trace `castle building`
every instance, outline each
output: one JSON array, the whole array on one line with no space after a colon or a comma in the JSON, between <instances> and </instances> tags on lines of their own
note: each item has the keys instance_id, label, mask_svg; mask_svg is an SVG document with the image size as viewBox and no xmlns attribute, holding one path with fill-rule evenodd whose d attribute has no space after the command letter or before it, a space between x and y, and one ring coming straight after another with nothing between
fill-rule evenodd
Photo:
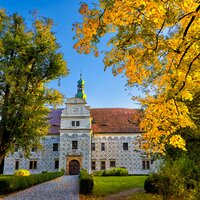
<instances>
[{"instance_id":1,"label":"castle building","mask_svg":"<svg viewBox=\"0 0 200 200\"><path fill-rule=\"evenodd\" d=\"M32 173L40 173L44 171L52 172L60 169L64 169L66 174L75 175L79 173L81 169L85 169L90 173L99 170L105 170L117 167L122 167L127 169L130 174L149 174L155 167L155 163L147 157L143 151L138 148L137 140L143 132L139 128L137 124L133 119L138 115L138 109L116 108L90 108L86 102L86 96L84 92L84 82L81 76L77 88L77 94L73 97L67 100L65 109L52 110L48 118L49 118L50 126L48 134L41 139L41 143L44 148L40 151L36 151L36 149L32 149L30 158L25 158L22 151L16 148L14 153L6 156L4 162L4 174L13 174L18 169L28 169Z\"/></svg>"}]
</instances>

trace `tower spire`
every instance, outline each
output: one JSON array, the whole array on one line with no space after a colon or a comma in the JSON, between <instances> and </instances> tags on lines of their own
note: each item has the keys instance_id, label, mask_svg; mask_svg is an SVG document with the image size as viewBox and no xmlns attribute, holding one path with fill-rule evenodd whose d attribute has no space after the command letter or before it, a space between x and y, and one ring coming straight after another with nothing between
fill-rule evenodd
<instances>
[{"instance_id":1,"label":"tower spire","mask_svg":"<svg viewBox=\"0 0 200 200\"><path fill-rule=\"evenodd\" d=\"M75 97L84 99L85 101L86 99L86 94L84 92L84 80L82 78L82 72L80 75L80 78L78 82L76 83L78 83L77 86L77 95L76 93Z\"/></svg>"}]
</instances>

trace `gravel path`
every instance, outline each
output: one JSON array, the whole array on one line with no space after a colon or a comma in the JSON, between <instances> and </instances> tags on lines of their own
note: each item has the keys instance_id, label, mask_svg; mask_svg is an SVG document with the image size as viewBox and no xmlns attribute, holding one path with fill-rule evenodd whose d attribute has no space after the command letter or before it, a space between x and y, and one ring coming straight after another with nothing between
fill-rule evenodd
<instances>
[{"instance_id":1,"label":"gravel path","mask_svg":"<svg viewBox=\"0 0 200 200\"><path fill-rule=\"evenodd\" d=\"M78 176L63 176L54 180L50 181L37 185L25 190L12 194L2 199L5 200L78 200L79 198L79 180Z\"/></svg>"}]
</instances>

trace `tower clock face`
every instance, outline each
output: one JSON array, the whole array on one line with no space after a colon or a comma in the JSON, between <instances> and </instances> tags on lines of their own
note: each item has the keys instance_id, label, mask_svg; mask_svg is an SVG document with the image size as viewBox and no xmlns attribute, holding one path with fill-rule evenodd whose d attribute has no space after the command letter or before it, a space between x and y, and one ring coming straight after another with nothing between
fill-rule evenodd
<instances>
[{"instance_id":1,"label":"tower clock face","mask_svg":"<svg viewBox=\"0 0 200 200\"><path fill-rule=\"evenodd\" d=\"M73 108L73 112L75 113L78 113L78 108Z\"/></svg>"}]
</instances>

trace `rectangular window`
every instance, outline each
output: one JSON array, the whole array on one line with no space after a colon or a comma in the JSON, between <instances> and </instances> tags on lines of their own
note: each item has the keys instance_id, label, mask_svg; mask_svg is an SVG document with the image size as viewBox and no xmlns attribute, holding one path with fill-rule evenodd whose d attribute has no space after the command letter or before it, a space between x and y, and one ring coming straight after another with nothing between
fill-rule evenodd
<instances>
[{"instance_id":1,"label":"rectangular window","mask_svg":"<svg viewBox=\"0 0 200 200\"><path fill-rule=\"evenodd\" d=\"M128 143L123 143L123 150L128 150Z\"/></svg>"},{"instance_id":2,"label":"rectangular window","mask_svg":"<svg viewBox=\"0 0 200 200\"><path fill-rule=\"evenodd\" d=\"M53 151L58 151L58 143L53 143Z\"/></svg>"},{"instance_id":3,"label":"rectangular window","mask_svg":"<svg viewBox=\"0 0 200 200\"><path fill-rule=\"evenodd\" d=\"M106 168L106 161L101 161L101 170L105 170Z\"/></svg>"},{"instance_id":4,"label":"rectangular window","mask_svg":"<svg viewBox=\"0 0 200 200\"><path fill-rule=\"evenodd\" d=\"M31 160L29 163L29 169L37 169L37 161L35 160Z\"/></svg>"},{"instance_id":5,"label":"rectangular window","mask_svg":"<svg viewBox=\"0 0 200 200\"><path fill-rule=\"evenodd\" d=\"M150 169L150 161L146 161L146 168L149 169Z\"/></svg>"},{"instance_id":6,"label":"rectangular window","mask_svg":"<svg viewBox=\"0 0 200 200\"><path fill-rule=\"evenodd\" d=\"M150 169L150 161L148 160L143 160L142 163L142 169L147 170L145 169Z\"/></svg>"},{"instance_id":7,"label":"rectangular window","mask_svg":"<svg viewBox=\"0 0 200 200\"><path fill-rule=\"evenodd\" d=\"M101 151L105 151L105 143L101 143Z\"/></svg>"},{"instance_id":8,"label":"rectangular window","mask_svg":"<svg viewBox=\"0 0 200 200\"><path fill-rule=\"evenodd\" d=\"M146 161L142 161L142 169L146 169Z\"/></svg>"},{"instance_id":9,"label":"rectangular window","mask_svg":"<svg viewBox=\"0 0 200 200\"><path fill-rule=\"evenodd\" d=\"M77 127L75 126L80 126L80 121L72 121L72 126Z\"/></svg>"},{"instance_id":10,"label":"rectangular window","mask_svg":"<svg viewBox=\"0 0 200 200\"><path fill-rule=\"evenodd\" d=\"M15 163L15 170L18 170L19 168L19 160L16 160Z\"/></svg>"},{"instance_id":11,"label":"rectangular window","mask_svg":"<svg viewBox=\"0 0 200 200\"><path fill-rule=\"evenodd\" d=\"M37 148L38 147L32 147L31 152L36 152Z\"/></svg>"},{"instance_id":12,"label":"rectangular window","mask_svg":"<svg viewBox=\"0 0 200 200\"><path fill-rule=\"evenodd\" d=\"M95 151L95 143L92 143L91 146L91 150L94 151Z\"/></svg>"},{"instance_id":13,"label":"rectangular window","mask_svg":"<svg viewBox=\"0 0 200 200\"><path fill-rule=\"evenodd\" d=\"M78 141L72 141L72 149L78 149Z\"/></svg>"},{"instance_id":14,"label":"rectangular window","mask_svg":"<svg viewBox=\"0 0 200 200\"><path fill-rule=\"evenodd\" d=\"M110 167L116 167L116 165L115 161L110 161Z\"/></svg>"},{"instance_id":15,"label":"rectangular window","mask_svg":"<svg viewBox=\"0 0 200 200\"><path fill-rule=\"evenodd\" d=\"M92 170L96 170L96 162L94 161L93 160L91 164L92 166Z\"/></svg>"},{"instance_id":16,"label":"rectangular window","mask_svg":"<svg viewBox=\"0 0 200 200\"><path fill-rule=\"evenodd\" d=\"M18 146L16 145L15 144L14 151L14 152L18 152L19 150Z\"/></svg>"},{"instance_id":17,"label":"rectangular window","mask_svg":"<svg viewBox=\"0 0 200 200\"><path fill-rule=\"evenodd\" d=\"M75 126L75 121L72 121L72 126Z\"/></svg>"},{"instance_id":18,"label":"rectangular window","mask_svg":"<svg viewBox=\"0 0 200 200\"><path fill-rule=\"evenodd\" d=\"M59 160L57 158L54 162L54 169L58 169L59 167Z\"/></svg>"}]
</instances>

